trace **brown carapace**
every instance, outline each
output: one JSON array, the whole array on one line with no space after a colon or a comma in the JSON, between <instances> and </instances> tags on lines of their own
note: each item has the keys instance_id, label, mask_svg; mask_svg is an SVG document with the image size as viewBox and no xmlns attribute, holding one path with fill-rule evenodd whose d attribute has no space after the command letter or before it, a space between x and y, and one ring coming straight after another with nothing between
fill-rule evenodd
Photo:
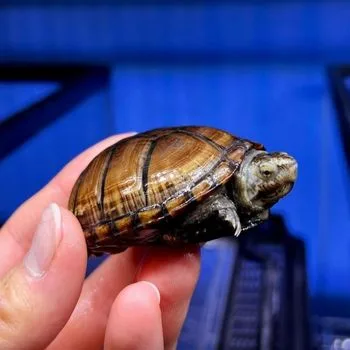
<instances>
[{"instance_id":1,"label":"brown carapace","mask_svg":"<svg viewBox=\"0 0 350 350\"><path fill-rule=\"evenodd\" d=\"M240 211L236 198L241 189L231 180L248 153L266 154L264 147L260 144L236 137L225 131L209 127L186 126L151 130L122 140L107 148L94 158L79 177L72 191L69 201L69 208L79 220L85 234L89 254L98 255L105 253L118 253L133 245L177 245L187 243L197 243L217 238L226 234L233 234L230 225L221 227L212 216L217 212L223 212L227 199L233 204L233 226L237 232L237 220L240 221L239 230L253 226L266 218L266 208L257 212L248 208ZM217 233L207 234L208 229L215 229ZM220 196L216 202L208 199ZM229 221L229 214L224 220ZM251 220L254 215L258 220ZM220 198L225 196L224 202Z\"/></svg>"}]
</instances>

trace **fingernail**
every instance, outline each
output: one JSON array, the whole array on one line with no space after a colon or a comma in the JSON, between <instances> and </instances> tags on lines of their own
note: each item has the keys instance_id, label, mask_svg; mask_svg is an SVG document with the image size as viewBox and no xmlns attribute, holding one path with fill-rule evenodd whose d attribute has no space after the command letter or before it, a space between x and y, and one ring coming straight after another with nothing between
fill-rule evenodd
<instances>
[{"instance_id":1,"label":"fingernail","mask_svg":"<svg viewBox=\"0 0 350 350\"><path fill-rule=\"evenodd\" d=\"M154 292L157 298L159 304L160 302L160 293L158 288L152 283L148 281L141 281L139 282L144 283L150 286Z\"/></svg>"},{"instance_id":2,"label":"fingernail","mask_svg":"<svg viewBox=\"0 0 350 350\"><path fill-rule=\"evenodd\" d=\"M52 261L61 238L61 214L59 206L53 202L43 211L41 220L34 235L30 249L24 259L24 265L31 276L37 278L42 277L48 270Z\"/></svg>"}]
</instances>

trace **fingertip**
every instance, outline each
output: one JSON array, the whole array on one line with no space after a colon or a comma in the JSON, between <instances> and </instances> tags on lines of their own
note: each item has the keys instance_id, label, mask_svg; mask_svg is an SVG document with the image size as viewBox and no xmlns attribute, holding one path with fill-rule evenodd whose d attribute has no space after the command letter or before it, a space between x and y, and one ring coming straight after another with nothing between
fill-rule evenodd
<instances>
[{"instance_id":1,"label":"fingertip","mask_svg":"<svg viewBox=\"0 0 350 350\"><path fill-rule=\"evenodd\" d=\"M117 297L115 302L112 307L113 310L115 308L118 313L131 312L138 310L144 312L144 316L148 315L154 311L154 309L159 311L160 298L160 294L159 290L156 285L148 281L140 281L127 286L123 289Z\"/></svg>"},{"instance_id":2,"label":"fingertip","mask_svg":"<svg viewBox=\"0 0 350 350\"><path fill-rule=\"evenodd\" d=\"M143 283L149 286L153 291L157 301L159 305L160 303L161 298L159 289L156 286L156 285L148 281L141 281L137 283Z\"/></svg>"},{"instance_id":3,"label":"fingertip","mask_svg":"<svg viewBox=\"0 0 350 350\"><path fill-rule=\"evenodd\" d=\"M120 293L113 304L108 322L105 339L105 345L106 349L159 349L163 348L163 339L161 313L159 304L160 300L160 294L158 289L153 283L146 281L140 281L125 287Z\"/></svg>"}]
</instances>

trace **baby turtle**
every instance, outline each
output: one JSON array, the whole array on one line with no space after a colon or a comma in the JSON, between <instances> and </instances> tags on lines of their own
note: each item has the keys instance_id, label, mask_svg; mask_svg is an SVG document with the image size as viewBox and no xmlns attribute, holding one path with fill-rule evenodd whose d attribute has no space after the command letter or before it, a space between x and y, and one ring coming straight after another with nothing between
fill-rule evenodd
<instances>
[{"instance_id":1,"label":"baby turtle","mask_svg":"<svg viewBox=\"0 0 350 350\"><path fill-rule=\"evenodd\" d=\"M238 236L240 232L255 226L268 218L270 208L291 191L297 176L297 162L293 157L283 152L268 153L261 144L237 137L225 131L210 127L192 126L183 126L151 130L122 140L107 148L94 158L80 176L73 188L69 202L69 208L78 219L85 234L89 254L98 256L104 253L115 254L135 245L170 245L177 246L190 243L202 243L224 236Z\"/></svg>"}]
</instances>

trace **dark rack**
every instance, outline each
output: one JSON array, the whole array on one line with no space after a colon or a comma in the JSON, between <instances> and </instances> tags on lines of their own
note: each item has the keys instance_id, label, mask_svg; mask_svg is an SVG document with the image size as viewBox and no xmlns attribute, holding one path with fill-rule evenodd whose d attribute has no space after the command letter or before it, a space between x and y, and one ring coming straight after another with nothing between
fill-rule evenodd
<instances>
[{"instance_id":1,"label":"dark rack","mask_svg":"<svg viewBox=\"0 0 350 350\"><path fill-rule=\"evenodd\" d=\"M0 161L14 151L32 137L64 115L68 111L83 101L95 92L107 86L109 79L109 68L101 66L75 65L46 65L29 64L25 65L0 65L0 81L7 82L39 82L57 82L61 87L55 92L38 102L8 117L0 123Z\"/></svg>"},{"instance_id":2,"label":"dark rack","mask_svg":"<svg viewBox=\"0 0 350 350\"><path fill-rule=\"evenodd\" d=\"M350 170L350 90L346 86L345 80L350 77L350 65L338 65L336 66L331 66L328 70L328 78L331 95L337 112L341 136L342 136L343 146L345 153L349 170Z\"/></svg>"},{"instance_id":3,"label":"dark rack","mask_svg":"<svg viewBox=\"0 0 350 350\"><path fill-rule=\"evenodd\" d=\"M239 253L229 294L231 297L228 302L219 349L228 350L310 350L308 299L305 257L305 250L303 242L289 234L282 217L273 215L270 221L246 234L240 243Z\"/></svg>"},{"instance_id":4,"label":"dark rack","mask_svg":"<svg viewBox=\"0 0 350 350\"><path fill-rule=\"evenodd\" d=\"M235 239L223 240L222 244L207 250L205 256L211 254L210 272L199 278L199 290L195 292L190 306L188 315L179 344L179 349L258 350L312 350L311 344L306 266L304 242L289 233L282 216L272 215L269 221L250 231L245 232L238 241ZM217 263L216 256L223 256L231 250L232 261L230 266ZM207 322L202 322L204 314ZM219 284L214 281L220 278ZM226 272L222 272L225 266Z\"/></svg>"}]
</instances>

